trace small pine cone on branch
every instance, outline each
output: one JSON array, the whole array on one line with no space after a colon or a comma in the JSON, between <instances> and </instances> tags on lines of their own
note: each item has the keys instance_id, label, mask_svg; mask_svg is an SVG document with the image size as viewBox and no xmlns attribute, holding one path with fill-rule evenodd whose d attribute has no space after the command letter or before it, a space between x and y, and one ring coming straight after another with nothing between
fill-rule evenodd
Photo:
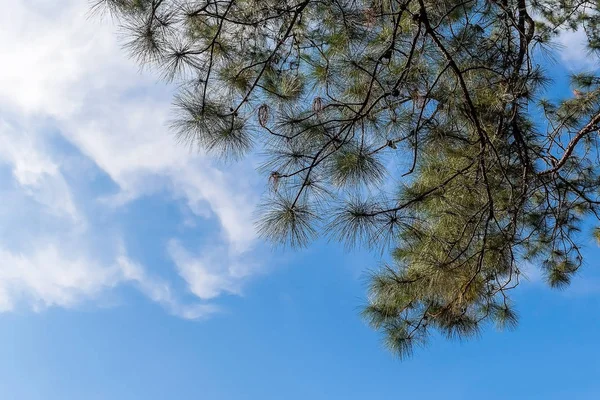
<instances>
[{"instance_id":1,"label":"small pine cone on branch","mask_svg":"<svg viewBox=\"0 0 600 400\"><path fill-rule=\"evenodd\" d=\"M259 107L258 114L258 119L259 123L262 127L266 127L267 122L268 123L270 115L270 110L268 105L267 104L263 104Z\"/></svg>"}]
</instances>

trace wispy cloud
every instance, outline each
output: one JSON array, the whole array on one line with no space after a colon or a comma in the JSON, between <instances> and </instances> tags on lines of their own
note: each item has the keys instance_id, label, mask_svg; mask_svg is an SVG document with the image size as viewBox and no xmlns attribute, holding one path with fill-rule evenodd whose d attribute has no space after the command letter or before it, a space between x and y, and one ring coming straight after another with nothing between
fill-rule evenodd
<instances>
[{"instance_id":1,"label":"wispy cloud","mask_svg":"<svg viewBox=\"0 0 600 400\"><path fill-rule=\"evenodd\" d=\"M97 297L121 284L135 287L173 314L186 318L199 318L218 311L215 300L224 293L239 294L246 280L262 269L244 261L257 245L251 216L256 200L249 164L221 168L209 158L195 153L177 143L167 130L172 88L161 84L150 73L142 74L124 55L110 20L89 19L89 3L75 0L48 1L42 0L18 1L0 0L5 11L0 17L0 51L5 61L0 67L0 163L10 174L14 184L0 189L11 209L0 212L0 306L3 312L24 305L38 310L50 306L71 307ZM89 211L100 210L108 216L104 223L123 237L142 236L147 232L119 232L117 214L133 201L139 201L158 192L169 192L171 199L181 199L187 210L181 217L181 224L194 225L194 219L213 219L218 222L208 245L189 253L175 236L162 244L174 262L167 266L179 275L196 299L189 304L181 302L186 294L174 292L178 284L155 276L145 267L129 257L121 244L107 240L97 241L98 229ZM118 190L111 193L90 190L89 172L78 167L90 162L98 172L110 179ZM78 161L66 160L53 143L56 137L73 147Z\"/></svg>"},{"instance_id":2,"label":"wispy cloud","mask_svg":"<svg viewBox=\"0 0 600 400\"><path fill-rule=\"evenodd\" d=\"M575 70L590 70L600 68L600 60L597 55L592 53L586 45L588 39L585 32L581 29L576 31L563 31L558 38L557 42L561 45L558 51L561 61L569 68Z\"/></svg>"},{"instance_id":3,"label":"wispy cloud","mask_svg":"<svg viewBox=\"0 0 600 400\"><path fill-rule=\"evenodd\" d=\"M0 311L11 311L20 303L39 309L51 306L71 307L86 299L92 298L105 289L116 285L120 279L118 266L103 266L80 255L66 254L55 244L41 244L30 253L24 254L0 248Z\"/></svg>"}]
</instances>

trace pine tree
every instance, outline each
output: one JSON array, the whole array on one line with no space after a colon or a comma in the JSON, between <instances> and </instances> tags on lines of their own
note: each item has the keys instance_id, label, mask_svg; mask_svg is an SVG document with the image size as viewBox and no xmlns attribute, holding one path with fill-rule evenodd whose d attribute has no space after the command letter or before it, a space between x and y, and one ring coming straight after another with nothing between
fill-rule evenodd
<instances>
[{"instance_id":1,"label":"pine tree","mask_svg":"<svg viewBox=\"0 0 600 400\"><path fill-rule=\"evenodd\" d=\"M424 344L434 329L450 337L465 337L477 332L490 321L502 328L515 326L517 319L509 294L523 279L522 266L527 262L541 267L551 287L565 287L582 264L581 246L583 221L599 217L600 187L598 141L600 117L600 76L579 73L570 77L574 95L554 101L545 98L554 88L545 69L556 50L556 36L564 30L584 30L591 54L600 48L600 18L597 1L575 0L101 0L93 9L109 11L120 23L129 53L140 63L158 69L166 80L178 83L173 128L180 140L229 159L243 157L254 149L263 155L262 171L269 188L260 210L259 232L274 243L303 247L321 233L351 245L360 244L393 250L393 262L373 274L365 317L385 335L386 343L401 356L409 355L416 345Z\"/></svg>"}]
</instances>

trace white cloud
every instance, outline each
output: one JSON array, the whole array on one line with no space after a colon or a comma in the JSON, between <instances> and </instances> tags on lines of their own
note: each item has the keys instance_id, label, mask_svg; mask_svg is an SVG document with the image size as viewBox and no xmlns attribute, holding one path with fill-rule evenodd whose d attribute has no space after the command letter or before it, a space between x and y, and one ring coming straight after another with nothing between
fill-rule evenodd
<instances>
[{"instance_id":1,"label":"white cloud","mask_svg":"<svg viewBox=\"0 0 600 400\"><path fill-rule=\"evenodd\" d=\"M600 60L597 55L592 54L586 46L587 40L586 33L581 29L577 31L563 31L558 38L557 41L560 45L560 49L558 51L561 61L568 67L575 70L586 70L595 69L600 66Z\"/></svg>"},{"instance_id":2,"label":"white cloud","mask_svg":"<svg viewBox=\"0 0 600 400\"><path fill-rule=\"evenodd\" d=\"M42 148L38 140L26 129L17 130L6 122L0 119L0 163L4 162L10 166L14 177L28 195L57 215L69 216L74 222L81 222L81 218L78 213L74 204L70 190L58 166Z\"/></svg>"},{"instance_id":3,"label":"white cloud","mask_svg":"<svg viewBox=\"0 0 600 400\"><path fill-rule=\"evenodd\" d=\"M44 235L56 234L55 240L42 240L41 228L19 226L12 220L22 240L35 245L21 246L0 235L0 310L9 310L22 303L38 308L50 306L72 307L83 301L94 298L119 285L128 284L136 287L150 299L162 305L171 313L187 318L197 318L218 311L214 303L183 304L172 288L178 286L152 276L145 267L125 256L127 252L101 248L107 243L91 245L96 229L85 210L102 208L110 216L129 202L160 192L170 192L171 198L183 200L188 209L182 216L181 225L194 225L194 219L211 218L218 222L219 232L211 232L212 244L192 255L179 246L176 238L168 248L175 269L187 283L191 292L202 300L213 299L224 293L239 294L245 280L259 271L259 267L241 261L256 244L251 215L256 199L248 164L221 168L207 157L196 154L175 141L167 129L172 88L161 84L150 74L141 75L138 69L123 53L113 25L107 20L89 18L89 2L77 0L0 0L4 11L0 16L0 52L6 61L0 67L0 164L9 167L17 187L12 206L16 208L22 195L32 199L37 206L23 205L13 215L55 215L58 219L44 224ZM107 198L101 193L90 200L80 186L87 174L67 162L53 149L51 132L75 147L78 157L91 162L117 185L118 191ZM66 234L85 244L74 255L61 239ZM97 252L110 254L102 262L94 261ZM0 225L11 216L3 211L0 215ZM146 232L121 232L120 235L142 235ZM221 254L216 258L214 251L218 247Z\"/></svg>"},{"instance_id":4,"label":"white cloud","mask_svg":"<svg viewBox=\"0 0 600 400\"><path fill-rule=\"evenodd\" d=\"M169 245L169 252L177 267L178 272L187 283L189 289L193 294L202 299L212 299L224 293L239 294L239 283L234 275L233 271L229 269L229 261L227 258L227 253L223 248L210 251L205 250L202 254L194 256L185 249L176 241L172 241Z\"/></svg>"},{"instance_id":5,"label":"white cloud","mask_svg":"<svg viewBox=\"0 0 600 400\"><path fill-rule=\"evenodd\" d=\"M38 309L51 306L73 307L82 301L96 296L105 289L115 286L120 280L119 266L102 266L89 259L84 258L80 255L67 255L62 253L60 248L53 244L41 244L29 254L17 253L0 247L0 311L11 311L19 301Z\"/></svg>"},{"instance_id":6,"label":"white cloud","mask_svg":"<svg viewBox=\"0 0 600 400\"><path fill-rule=\"evenodd\" d=\"M159 279L149 276L143 267L124 256L118 257L118 263L126 280L135 282L140 290L151 299L167 308L172 314L186 319L196 319L208 316L218 311L218 307L212 304L183 304L179 301L168 283Z\"/></svg>"},{"instance_id":7,"label":"white cloud","mask_svg":"<svg viewBox=\"0 0 600 400\"><path fill-rule=\"evenodd\" d=\"M63 248L55 243L38 243L33 251L27 254L14 252L0 247L0 312L11 311L21 304L31 307L38 312L53 306L72 308L88 300L92 300L107 290L124 283L130 283L135 285L152 300L164 306L168 311L177 316L188 319L195 319L207 316L219 310L215 305L198 303L194 304L181 304L168 282L149 275L142 266L132 261L124 254L119 255L112 264L104 265L85 255L79 254L65 254Z\"/></svg>"}]
</instances>

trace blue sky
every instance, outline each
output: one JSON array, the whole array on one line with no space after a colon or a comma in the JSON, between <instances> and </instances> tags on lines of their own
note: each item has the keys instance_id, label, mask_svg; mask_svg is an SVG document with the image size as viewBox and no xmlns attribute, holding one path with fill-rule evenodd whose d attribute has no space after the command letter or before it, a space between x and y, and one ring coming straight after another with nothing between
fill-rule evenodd
<instances>
[{"instance_id":1,"label":"blue sky","mask_svg":"<svg viewBox=\"0 0 600 400\"><path fill-rule=\"evenodd\" d=\"M547 289L534 269L515 297L522 322L514 333L487 329L480 338L461 344L436 338L412 359L401 363L383 348L379 338L357 315L364 302L367 270L376 266L380 256L363 252L345 253L341 247L321 241L302 251L274 251L256 238L251 221L264 178L255 173L254 159L226 165L178 145L166 129L172 88L158 83L151 71L140 72L123 54L110 21L86 18L86 0L0 0L4 12L0 21L0 147L0 398L13 400L146 399L366 399L377 398L460 399L482 397L493 399L596 399L600 396L599 361L600 250L587 238L586 267L569 290L558 292ZM552 72L559 77L569 68L591 67L589 57L581 50L577 33L562 37L565 45Z\"/></svg>"}]
</instances>

